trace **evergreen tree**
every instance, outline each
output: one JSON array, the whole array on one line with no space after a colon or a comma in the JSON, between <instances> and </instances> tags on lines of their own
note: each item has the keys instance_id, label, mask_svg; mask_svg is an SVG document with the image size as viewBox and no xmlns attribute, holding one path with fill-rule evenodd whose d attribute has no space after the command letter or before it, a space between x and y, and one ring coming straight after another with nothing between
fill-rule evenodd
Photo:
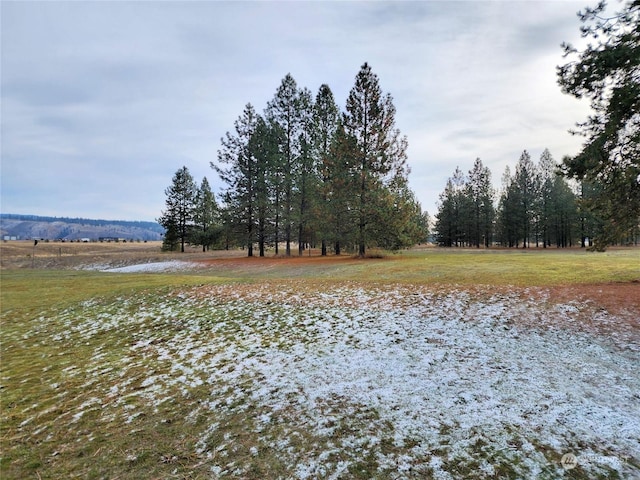
<instances>
[{"instance_id":1,"label":"evergreen tree","mask_svg":"<svg viewBox=\"0 0 640 480\"><path fill-rule=\"evenodd\" d=\"M518 206L520 202L520 193L514 182L508 164L503 174L501 192L498 210L498 218L499 236L501 245L511 247L517 247L519 243L519 231L520 223L518 217Z\"/></svg>"},{"instance_id":2,"label":"evergreen tree","mask_svg":"<svg viewBox=\"0 0 640 480\"><path fill-rule=\"evenodd\" d=\"M178 227L173 218L168 218L164 219L158 219L158 223L162 225L165 230L162 246L162 251L176 251L180 244L180 239Z\"/></svg>"},{"instance_id":3,"label":"evergreen tree","mask_svg":"<svg viewBox=\"0 0 640 480\"><path fill-rule=\"evenodd\" d=\"M620 11L609 17L604 17L606 4L603 0L594 8L589 8L578 14L583 25L581 29L583 37L591 40L581 53L570 44L564 44L565 57L572 58L568 63L558 68L558 80L563 92L578 98L590 98L593 112L585 122L577 124L577 133L583 135L586 139L581 152L577 156L564 158L564 169L567 175L601 187L591 192L593 196L588 197L590 211L601 219L602 229L597 233L595 248L600 250L622 238L632 229L637 228L640 218L640 14L640 2L636 0L627 1Z\"/></svg>"},{"instance_id":4,"label":"evergreen tree","mask_svg":"<svg viewBox=\"0 0 640 480\"><path fill-rule=\"evenodd\" d=\"M557 174L553 179L551 202L550 228L552 232L552 237L557 247L569 247L573 245L573 234L578 212L577 213L576 197L574 193L570 188L565 179Z\"/></svg>"},{"instance_id":5,"label":"evergreen tree","mask_svg":"<svg viewBox=\"0 0 640 480\"><path fill-rule=\"evenodd\" d=\"M534 221L538 190L538 184L534 166L529 154L525 149L522 154L517 164L513 181L513 185L517 191L513 193L512 197L516 203L515 206L516 221L519 222L518 239L522 239L523 243L523 249L529 247L532 233L532 228Z\"/></svg>"},{"instance_id":6,"label":"evergreen tree","mask_svg":"<svg viewBox=\"0 0 640 480\"><path fill-rule=\"evenodd\" d=\"M554 190L554 182L558 172L558 165L557 165L548 149L545 149L541 155L537 168L538 174L538 184L540 189L540 193L538 205L538 232L541 237L544 248L551 245L551 218L553 214L552 206Z\"/></svg>"},{"instance_id":7,"label":"evergreen tree","mask_svg":"<svg viewBox=\"0 0 640 480\"><path fill-rule=\"evenodd\" d=\"M217 240L219 233L219 229L217 224L219 215L216 200L206 177L204 177L200 186L197 191L195 200L194 217L195 228L193 230L191 243L202 245L203 253Z\"/></svg>"},{"instance_id":8,"label":"evergreen tree","mask_svg":"<svg viewBox=\"0 0 640 480\"><path fill-rule=\"evenodd\" d=\"M357 74L354 86L351 90L347 99L346 111L343 116L345 133L354 139L355 150L351 153L358 182L358 200L355 206L358 219L358 254L364 257L367 244L375 240L372 236L373 231L382 231L381 225L373 223L391 219L376 217L376 203L382 202L380 195L385 196L383 192L397 176L406 178L407 173L405 169L407 141L395 127L395 107L389 94L383 96L379 84L377 75L373 73L369 65L365 63Z\"/></svg>"},{"instance_id":9,"label":"evergreen tree","mask_svg":"<svg viewBox=\"0 0 640 480\"><path fill-rule=\"evenodd\" d=\"M297 210L298 246L299 255L303 254L305 243L310 243L312 239L312 233L310 229L314 207L319 190L318 169L317 157L314 150L315 135L314 130L314 107L311 93L307 88L299 91L298 105L300 122L298 139L299 149L295 181L295 186Z\"/></svg>"},{"instance_id":10,"label":"evergreen tree","mask_svg":"<svg viewBox=\"0 0 640 480\"><path fill-rule=\"evenodd\" d=\"M335 138L331 145L330 154L325 159L322 169L323 182L322 195L326 200L325 207L322 211L327 227L326 238L333 243L335 255L340 255L344 247L349 244L353 244L356 240L356 232L357 220L355 216L358 193L358 180L356 176L352 153L356 147L354 138L346 134L342 122L338 122Z\"/></svg>"},{"instance_id":11,"label":"evergreen tree","mask_svg":"<svg viewBox=\"0 0 640 480\"><path fill-rule=\"evenodd\" d=\"M554 244L558 247L565 247L573 245L579 220L581 225L581 232L585 225L580 219L580 214L578 210L578 199L567 182L560 174L559 166L553 159L549 151L545 149L540 158L537 169L538 173L539 196L538 200L539 229L544 248ZM582 238L583 245L586 237Z\"/></svg>"},{"instance_id":12,"label":"evergreen tree","mask_svg":"<svg viewBox=\"0 0 640 480\"><path fill-rule=\"evenodd\" d=\"M268 104L265 114L268 121L276 125L278 129L282 134L280 138L280 164L276 168L279 176L277 206L279 210L276 225L276 238L281 217L283 223L286 246L286 255L290 257L293 223L293 213L296 163L300 152L299 136L300 132L300 95L296 82L291 74L287 74L279 86L273 99Z\"/></svg>"},{"instance_id":13,"label":"evergreen tree","mask_svg":"<svg viewBox=\"0 0 640 480\"><path fill-rule=\"evenodd\" d=\"M317 225L321 239L321 255L327 255L327 240L330 236L331 226L330 220L331 214L329 200L331 193L334 188L331 184L331 180L335 178L330 171L335 168L336 159L332 154L332 146L336 140L337 132L340 119L339 109L335 102L333 94L328 85L323 84L318 91L315 101L313 115L314 129L314 142L315 154L318 160L319 178L319 190L320 200L317 205L316 213Z\"/></svg>"},{"instance_id":14,"label":"evergreen tree","mask_svg":"<svg viewBox=\"0 0 640 480\"><path fill-rule=\"evenodd\" d=\"M264 257L269 228L274 218L275 209L272 203L278 184L279 179L278 175L273 173L277 171L279 161L278 142L279 134L273 125L265 121L263 117L259 116L256 125L256 129L250 141L250 150L256 162L255 167L255 206L257 230L257 239L259 250L259 256Z\"/></svg>"},{"instance_id":15,"label":"evergreen tree","mask_svg":"<svg viewBox=\"0 0 640 480\"><path fill-rule=\"evenodd\" d=\"M593 240L602 229L602 221L599 215L593 213L589 207L594 204L593 199L599 195L598 190L598 186L584 180L579 182L579 197L577 200L577 212L579 224L581 243L582 248L588 247L592 249Z\"/></svg>"},{"instance_id":16,"label":"evergreen tree","mask_svg":"<svg viewBox=\"0 0 640 480\"><path fill-rule=\"evenodd\" d=\"M230 214L229 220L237 228L243 243L247 248L248 256L253 256L253 247L255 240L256 180L256 159L251 150L250 142L256 130L257 120L256 112L251 104L247 104L242 114L236 121L234 134L227 132L225 138L221 139L222 147L218 152L218 161L228 166L224 168L211 162L211 166L228 186L222 197L226 207Z\"/></svg>"},{"instance_id":17,"label":"evergreen tree","mask_svg":"<svg viewBox=\"0 0 640 480\"><path fill-rule=\"evenodd\" d=\"M366 63L359 73L347 103L347 111L341 116L328 85L322 85L314 102L308 89L299 89L291 74L286 75L272 100L268 104L263 118L256 114L250 103L236 123L234 135L228 132L217 155L220 166L210 163L228 187L223 193L221 215L224 227L222 234L227 248L239 236L251 257L256 240L263 256L267 238L274 238L276 253L283 232L287 255L291 254L292 235L296 232L299 254L318 239L322 241L322 254L326 256L328 243L332 243L337 255L348 245L357 244L359 253L363 256L367 245L395 249L426 238L425 217L413 193L408 187L406 160L407 141L395 126L395 109L390 95L382 96L376 77Z\"/></svg>"},{"instance_id":18,"label":"evergreen tree","mask_svg":"<svg viewBox=\"0 0 640 480\"><path fill-rule=\"evenodd\" d=\"M445 189L440 195L439 208L436 218L436 242L444 247L461 246L465 238L464 227L464 219L466 212L465 178L459 167L457 166L453 176L448 179Z\"/></svg>"},{"instance_id":19,"label":"evergreen tree","mask_svg":"<svg viewBox=\"0 0 640 480\"><path fill-rule=\"evenodd\" d=\"M173 175L172 184L164 191L167 197L165 202L166 208L162 213L158 221L166 230L165 241L163 247L172 250L176 247L178 243L181 245L181 252L184 252L184 247L189 235L193 224L197 186L187 167L184 166Z\"/></svg>"},{"instance_id":20,"label":"evergreen tree","mask_svg":"<svg viewBox=\"0 0 640 480\"><path fill-rule=\"evenodd\" d=\"M428 236L428 226L425 222L420 203L416 200L415 196L406 183L392 184L389 188L382 190L382 195L374 197L379 200L378 213L384 220L373 223L373 236L376 246L388 250L394 251L414 245L425 240Z\"/></svg>"},{"instance_id":21,"label":"evergreen tree","mask_svg":"<svg viewBox=\"0 0 640 480\"><path fill-rule=\"evenodd\" d=\"M418 244L427 243L430 241L431 231L431 218L428 212L421 209L420 216L416 218L416 222L419 227L419 231L421 236L417 240Z\"/></svg>"},{"instance_id":22,"label":"evergreen tree","mask_svg":"<svg viewBox=\"0 0 640 480\"><path fill-rule=\"evenodd\" d=\"M470 224L469 234L467 239L470 245L479 248L481 244L488 248L492 238L493 223L495 214L493 204L493 189L491 185L491 174L488 167L484 167L481 160L477 158L472 169L469 173L466 189L467 200L470 210L468 217Z\"/></svg>"}]
</instances>

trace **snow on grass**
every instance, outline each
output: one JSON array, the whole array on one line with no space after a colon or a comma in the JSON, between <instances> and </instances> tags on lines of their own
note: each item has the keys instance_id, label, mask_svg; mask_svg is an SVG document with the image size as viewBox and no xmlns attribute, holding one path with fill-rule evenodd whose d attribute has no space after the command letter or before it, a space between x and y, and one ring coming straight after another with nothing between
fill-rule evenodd
<instances>
[{"instance_id":1,"label":"snow on grass","mask_svg":"<svg viewBox=\"0 0 640 480\"><path fill-rule=\"evenodd\" d=\"M640 475L640 351L636 334L613 340L563 326L579 323L594 313L579 305L556 305L519 291L513 294L451 290L436 292L424 287L342 284L318 292L292 284L199 286L161 299L151 294L110 304L89 301L59 316L65 327L49 338L63 347L81 340L92 348L87 362L60 365L62 379L51 386L58 390L66 378L81 381L85 371L87 390L71 411L58 417L72 427L90 413L105 422L133 423L151 412L181 411L185 428L196 436L195 454L208 463L212 476L247 478L259 467L263 477L326 478L408 478L427 474L435 478L552 477L562 476L561 456L570 452L584 460L580 466L585 475ZM46 335L49 319L43 317L39 337Z\"/></svg>"},{"instance_id":2,"label":"snow on grass","mask_svg":"<svg viewBox=\"0 0 640 480\"><path fill-rule=\"evenodd\" d=\"M127 265L122 265L122 261L118 267L110 263L93 263L80 266L78 269L88 271L96 271L112 273L162 273L184 271L191 271L203 268L203 265L200 263L181 260L166 260L168 261L139 263Z\"/></svg>"},{"instance_id":3,"label":"snow on grass","mask_svg":"<svg viewBox=\"0 0 640 480\"><path fill-rule=\"evenodd\" d=\"M112 268L104 268L104 265L96 269L103 272L118 273L143 273L166 272L171 272L187 270L192 270L201 266L194 262L189 262L177 260L170 260L172 261L154 262L144 263Z\"/></svg>"},{"instance_id":4,"label":"snow on grass","mask_svg":"<svg viewBox=\"0 0 640 480\"><path fill-rule=\"evenodd\" d=\"M559 331L543 332L523 330L511 324L510 302L501 300L471 301L465 294L423 299L413 305L395 309L391 305L393 296L403 299L408 292L379 292L380 297L356 290L322 295L322 301L330 305L342 296L356 308L324 307L311 303L303 310L288 311L283 304L278 324L267 327L247 314L246 320L252 328L234 334L234 343L245 346L243 355L230 350L229 361L236 360L233 372L216 370L220 357L213 362L190 362L184 354L181 360L202 371L214 371L208 382L237 380L239 372L252 380L251 388L232 392L232 405L248 395L254 403L273 412L288 411L291 424L302 423L319 437L334 438L344 422L362 409L376 412L357 429L373 433L373 437L337 436L342 447L357 454L352 459L376 453L381 465L397 465L398 472L428 462L433 474L447 478L449 474L440 464L454 461L461 468L492 470L491 459L507 462L516 474L538 476L548 467L547 448L560 454L581 445L582 453L593 456L602 451L619 453L620 458L639 457L640 419L640 381L637 374L638 356L625 354L584 335ZM390 436L402 453L388 458L379 454L377 432ZM286 346L264 346L264 338L303 337ZM327 410L336 411L337 419L327 421ZM224 403L212 402L211 409L224 408ZM321 466L321 451L312 463ZM542 308L529 315L547 315ZM184 338L188 345L198 340Z\"/></svg>"}]
</instances>

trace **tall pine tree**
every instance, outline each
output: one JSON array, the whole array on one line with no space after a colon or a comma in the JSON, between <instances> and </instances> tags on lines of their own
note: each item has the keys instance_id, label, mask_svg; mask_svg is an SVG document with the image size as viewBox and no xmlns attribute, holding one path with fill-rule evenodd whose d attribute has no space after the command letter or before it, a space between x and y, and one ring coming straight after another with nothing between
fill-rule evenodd
<instances>
[{"instance_id":1,"label":"tall pine tree","mask_svg":"<svg viewBox=\"0 0 640 480\"><path fill-rule=\"evenodd\" d=\"M457 166L453 176L448 179L446 185L445 190L440 194L439 201L439 208L436 217L436 242L444 247L461 246L464 240L464 227L466 222L465 218L468 212L466 208L467 200L465 193L465 181L464 174Z\"/></svg>"},{"instance_id":2,"label":"tall pine tree","mask_svg":"<svg viewBox=\"0 0 640 480\"><path fill-rule=\"evenodd\" d=\"M268 104L265 114L268 121L276 125L281 134L280 141L280 164L276 168L279 175L277 206L279 210L276 225L278 231L281 217L284 229L285 251L287 256L291 256L291 249L292 233L294 220L293 215L295 180L295 172L300 151L299 135L300 131L300 95L296 82L291 74L287 74L278 88L274 97Z\"/></svg>"},{"instance_id":3,"label":"tall pine tree","mask_svg":"<svg viewBox=\"0 0 640 480\"><path fill-rule=\"evenodd\" d=\"M311 243L313 237L310 227L312 223L312 216L319 191L318 164L314 149L314 107L311 92L306 88L299 91L298 105L299 113L299 132L298 136L299 150L295 180L295 185L297 213L298 247L299 255L303 254L305 243Z\"/></svg>"},{"instance_id":4,"label":"tall pine tree","mask_svg":"<svg viewBox=\"0 0 640 480\"><path fill-rule=\"evenodd\" d=\"M316 224L321 240L321 255L327 255L327 245L331 230L331 224L329 220L332 214L329 199L332 192L338 186L333 186L331 181L337 177L333 174L336 169L337 157L332 154L336 151L331 147L337 140L337 132L340 119L339 110L330 87L323 83L316 96L313 114L314 149L318 161L319 201L316 205Z\"/></svg>"},{"instance_id":5,"label":"tall pine tree","mask_svg":"<svg viewBox=\"0 0 640 480\"><path fill-rule=\"evenodd\" d=\"M573 158L567 156L563 161L564 170L567 175L592 184L595 188L584 198L592 215L596 216L601 226L596 233L595 248L602 251L609 245L621 240L640 225L640 0L629 0L623 3L619 11L612 14L605 13L606 2L600 1L595 8L588 8L577 14L583 24L580 28L583 37L590 39L586 47L580 52L570 44L564 44L565 57L571 59L565 65L558 67L558 80L563 92L578 98L588 98L591 102L592 113L586 121L577 124L577 133L586 138L581 152Z\"/></svg>"},{"instance_id":6,"label":"tall pine tree","mask_svg":"<svg viewBox=\"0 0 640 480\"><path fill-rule=\"evenodd\" d=\"M185 244L187 241L193 224L197 186L187 167L183 166L173 175L172 184L164 191L167 197L165 203L166 207L157 222L164 227L166 232L163 248L173 250L180 244L181 252L185 252Z\"/></svg>"},{"instance_id":7,"label":"tall pine tree","mask_svg":"<svg viewBox=\"0 0 640 480\"><path fill-rule=\"evenodd\" d=\"M357 220L357 233L358 255L364 256L368 244L375 243L374 232L382 230L380 223L390 219L378 217L379 203L386 196L384 190L398 177L406 178L406 152L407 144L406 137L401 137L399 130L395 126L395 109L391 96L382 94L377 75L373 73L370 66L366 62L357 74L354 85L349 94L343 119L345 133L354 140L354 149L351 153L353 160L354 173L358 183L356 210Z\"/></svg>"},{"instance_id":8,"label":"tall pine tree","mask_svg":"<svg viewBox=\"0 0 640 480\"><path fill-rule=\"evenodd\" d=\"M202 245L203 253L216 241L219 233L217 224L219 217L218 207L213 193L206 177L204 177L196 193L194 209L194 227L191 238L191 243Z\"/></svg>"},{"instance_id":9,"label":"tall pine tree","mask_svg":"<svg viewBox=\"0 0 640 480\"><path fill-rule=\"evenodd\" d=\"M212 162L211 166L228 186L222 197L226 207L230 213L229 219L235 225L243 243L247 248L248 256L253 256L253 247L255 239L256 183L256 159L252 152L250 142L256 130L258 117L252 105L247 104L242 114L235 122L235 134L227 132L225 138L221 139L222 147L218 152L218 161L228 167L219 166Z\"/></svg>"},{"instance_id":10,"label":"tall pine tree","mask_svg":"<svg viewBox=\"0 0 640 480\"><path fill-rule=\"evenodd\" d=\"M493 189L491 183L491 173L488 167L484 167L480 158L476 158L473 168L469 172L466 189L466 194L468 198L470 213L469 217L470 225L468 240L469 244L478 248L483 244L486 248L491 244L493 224L495 214L493 204Z\"/></svg>"},{"instance_id":11,"label":"tall pine tree","mask_svg":"<svg viewBox=\"0 0 640 480\"><path fill-rule=\"evenodd\" d=\"M538 196L538 183L534 165L529 154L525 149L522 154L517 164L512 185L517 189L513 196L516 201L515 208L517 218L516 222L519 223L518 236L523 242L523 248L528 248L531 240L535 216L535 209Z\"/></svg>"}]
</instances>

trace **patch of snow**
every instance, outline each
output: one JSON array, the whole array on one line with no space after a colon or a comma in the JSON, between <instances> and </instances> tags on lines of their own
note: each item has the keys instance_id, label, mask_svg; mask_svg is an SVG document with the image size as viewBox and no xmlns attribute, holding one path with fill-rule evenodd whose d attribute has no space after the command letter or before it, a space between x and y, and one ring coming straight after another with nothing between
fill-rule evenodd
<instances>
[{"instance_id":1,"label":"patch of snow","mask_svg":"<svg viewBox=\"0 0 640 480\"><path fill-rule=\"evenodd\" d=\"M128 266L112 268L98 268L96 269L103 272L120 273L141 273L164 272L170 272L188 270L199 268L201 265L197 263L178 260L170 260L172 261L157 262L153 262L141 264L128 265Z\"/></svg>"}]
</instances>

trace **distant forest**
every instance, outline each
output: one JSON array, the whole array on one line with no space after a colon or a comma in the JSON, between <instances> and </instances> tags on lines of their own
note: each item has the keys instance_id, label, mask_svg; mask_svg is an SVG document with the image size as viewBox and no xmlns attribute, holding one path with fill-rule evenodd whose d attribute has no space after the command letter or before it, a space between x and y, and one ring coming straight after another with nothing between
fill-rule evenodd
<instances>
[{"instance_id":1,"label":"distant forest","mask_svg":"<svg viewBox=\"0 0 640 480\"><path fill-rule=\"evenodd\" d=\"M72 218L66 217L57 217L15 214L0 214L0 219L40 222L60 222L74 224L93 226L120 226L130 228L140 228L154 231L160 234L164 234L164 228L156 222L144 221L107 220L101 219Z\"/></svg>"}]
</instances>

